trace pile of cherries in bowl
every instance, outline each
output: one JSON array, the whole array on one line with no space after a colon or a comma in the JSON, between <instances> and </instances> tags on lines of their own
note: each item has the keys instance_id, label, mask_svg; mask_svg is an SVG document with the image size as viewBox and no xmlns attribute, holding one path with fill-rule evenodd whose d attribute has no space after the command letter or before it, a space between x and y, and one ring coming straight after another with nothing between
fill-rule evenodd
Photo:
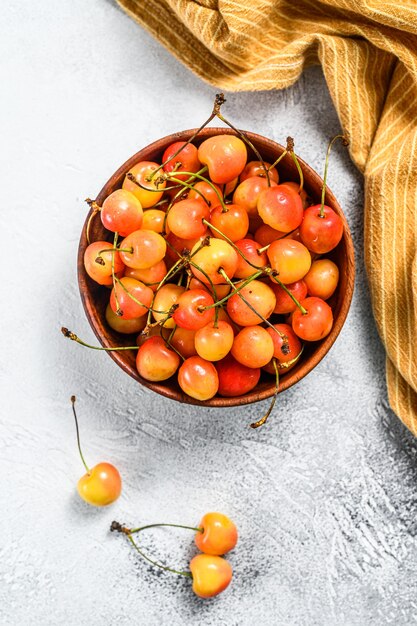
<instances>
[{"instance_id":1,"label":"pile of cherries in bowl","mask_svg":"<svg viewBox=\"0 0 417 626\"><path fill-rule=\"evenodd\" d=\"M111 178L92 206L80 241L79 283L86 312L100 341L122 367L146 386L177 400L214 405L240 404L268 397L299 380L316 365L333 343L347 315L353 288L353 250L346 221L336 201L315 172L295 156L291 140L285 148L259 135L221 128L207 128L199 132L187 131L158 141L134 156ZM290 380L292 370L298 374Z\"/></svg>"}]
</instances>

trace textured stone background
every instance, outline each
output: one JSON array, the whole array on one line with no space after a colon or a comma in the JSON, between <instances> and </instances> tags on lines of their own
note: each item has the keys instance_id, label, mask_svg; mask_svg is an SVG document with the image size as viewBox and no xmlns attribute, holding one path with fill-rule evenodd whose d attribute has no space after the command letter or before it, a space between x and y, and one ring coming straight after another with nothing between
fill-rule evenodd
<instances>
[{"instance_id":1,"label":"textured stone background","mask_svg":"<svg viewBox=\"0 0 417 626\"><path fill-rule=\"evenodd\" d=\"M123 374L105 354L88 351L63 339L58 330L63 323L88 340L93 340L77 292L75 261L79 234L86 210L83 198L94 196L116 167L141 146L175 130L197 126L208 114L215 90L194 77L108 0L44 0L39 2L2 3L0 130L2 159L1 243L2 271L1 378L1 445L0 624L5 625L229 625L350 625L409 624L417 622L416 577L416 442L388 408L384 380L384 354L372 319L362 253L363 219L362 179L341 147L334 150L329 183L346 211L356 244L358 270L355 295L346 325L331 353L305 380L281 396L268 426L255 433L247 425L261 414L267 404L222 411L184 407L147 392ZM208 510L222 510L238 522L241 543L230 557L236 575L228 592L212 601L201 601L192 595L188 581L154 571L134 555L124 540L107 532L113 518L131 524L164 521L194 523ZM239 125L283 141L288 134L295 136L298 153L321 172L327 139L340 129L319 68L313 68L287 92L230 95L224 111ZM77 455L69 396L77 393L85 455L91 464L105 459L117 463L124 477L124 495L112 508L94 511L77 498L74 486L83 469ZM143 545L160 558L184 567L193 552L189 533L160 531L143 536Z\"/></svg>"}]
</instances>

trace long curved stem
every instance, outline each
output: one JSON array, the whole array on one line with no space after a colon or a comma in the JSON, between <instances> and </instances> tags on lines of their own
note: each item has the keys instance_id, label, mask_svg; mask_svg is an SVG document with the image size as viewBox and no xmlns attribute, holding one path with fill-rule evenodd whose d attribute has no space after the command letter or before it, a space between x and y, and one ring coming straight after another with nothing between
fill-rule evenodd
<instances>
[{"instance_id":1,"label":"long curved stem","mask_svg":"<svg viewBox=\"0 0 417 626\"><path fill-rule=\"evenodd\" d=\"M273 357L272 361L275 371L276 382L275 383L275 392L272 401L268 410L262 418L255 422L250 424L251 428L255 429L265 424L273 409L276 401L279 390L279 371L277 365L276 359Z\"/></svg>"},{"instance_id":2,"label":"long curved stem","mask_svg":"<svg viewBox=\"0 0 417 626\"><path fill-rule=\"evenodd\" d=\"M213 225L203 217L202 222L212 230L214 230L217 234L221 235L227 243L232 246L237 253L241 256L246 263L257 270L261 269L259 265L256 265L249 261L242 251L236 245L232 240L219 229Z\"/></svg>"},{"instance_id":3,"label":"long curved stem","mask_svg":"<svg viewBox=\"0 0 417 626\"><path fill-rule=\"evenodd\" d=\"M220 113L220 108L225 101L224 95L224 93L216 94L212 112L210 116L185 143L183 146L182 146L152 173L150 179L151 180L157 171L161 169L177 156L185 147L195 139L198 135L214 118L214 117Z\"/></svg>"},{"instance_id":4,"label":"long curved stem","mask_svg":"<svg viewBox=\"0 0 417 626\"><path fill-rule=\"evenodd\" d=\"M203 532L205 529L198 527L199 528L189 526L172 523L154 523L156 524L151 524L140 527L134 529L130 529L130 534L137 533L150 528L161 527L172 527L186 529L191 530L197 532Z\"/></svg>"},{"instance_id":5,"label":"long curved stem","mask_svg":"<svg viewBox=\"0 0 417 626\"><path fill-rule=\"evenodd\" d=\"M105 351L115 351L134 350L138 350L140 346L127 346L111 347L107 348L107 347L94 346L83 341L74 333L63 326L61 329L62 334L67 338L78 343L83 346L91 349Z\"/></svg>"},{"instance_id":6,"label":"long curved stem","mask_svg":"<svg viewBox=\"0 0 417 626\"><path fill-rule=\"evenodd\" d=\"M322 218L324 217L324 210L325 194L327 183L327 176L328 172L329 158L332 147L334 143L337 139L341 139L345 146L349 145L349 141L347 137L342 134L338 134L330 141L327 149L323 179L323 183L321 199L321 204L319 216Z\"/></svg>"},{"instance_id":7,"label":"long curved stem","mask_svg":"<svg viewBox=\"0 0 417 626\"><path fill-rule=\"evenodd\" d=\"M228 294L221 299L212 304L201 307L202 310L206 310L218 307L222 305L233 295L238 293L251 282L259 277L263 274L263 270L258 271L260 272L256 272L249 277L242 283L238 286L234 285L234 292L233 290Z\"/></svg>"},{"instance_id":8,"label":"long curved stem","mask_svg":"<svg viewBox=\"0 0 417 626\"><path fill-rule=\"evenodd\" d=\"M132 536L129 533L127 536L129 540L140 556L150 563L154 566L159 568L165 571L168 571L175 574L190 578L192 578L191 572L188 572L174 569L163 565L152 559L142 552L137 545Z\"/></svg>"},{"instance_id":9,"label":"long curved stem","mask_svg":"<svg viewBox=\"0 0 417 626\"><path fill-rule=\"evenodd\" d=\"M90 473L90 469L86 463L81 449L80 438L78 421L76 412L75 407L76 397L74 394L71 398L72 408L75 421L76 430L77 442L79 453L84 466L88 474Z\"/></svg>"},{"instance_id":10,"label":"long curved stem","mask_svg":"<svg viewBox=\"0 0 417 626\"><path fill-rule=\"evenodd\" d=\"M300 310L303 315L307 314L307 311L301 304L298 300L291 292L286 286L284 283L282 283L273 273L270 275L270 279L277 283L287 294L293 301Z\"/></svg>"}]
</instances>

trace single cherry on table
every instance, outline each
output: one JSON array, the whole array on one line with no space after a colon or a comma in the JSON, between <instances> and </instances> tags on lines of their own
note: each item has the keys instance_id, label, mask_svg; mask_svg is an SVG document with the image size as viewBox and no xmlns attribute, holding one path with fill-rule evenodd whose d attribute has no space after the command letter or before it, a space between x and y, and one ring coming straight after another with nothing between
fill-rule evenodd
<instances>
[{"instance_id":1,"label":"single cherry on table","mask_svg":"<svg viewBox=\"0 0 417 626\"><path fill-rule=\"evenodd\" d=\"M89 504L100 507L109 505L115 501L120 496L122 485L120 474L115 466L106 462L101 462L90 469L85 462L81 449L78 422L75 407L76 397L72 396L71 401L76 428L78 449L83 464L86 470L86 474L79 479L77 486L78 493L83 500Z\"/></svg>"}]
</instances>

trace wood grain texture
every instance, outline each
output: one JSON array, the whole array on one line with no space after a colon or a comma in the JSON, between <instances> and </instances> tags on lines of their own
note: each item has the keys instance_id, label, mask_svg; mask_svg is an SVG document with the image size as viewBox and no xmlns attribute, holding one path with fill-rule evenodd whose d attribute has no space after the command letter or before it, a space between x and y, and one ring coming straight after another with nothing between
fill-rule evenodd
<instances>
[{"instance_id":1,"label":"wood grain texture","mask_svg":"<svg viewBox=\"0 0 417 626\"><path fill-rule=\"evenodd\" d=\"M339 214L344 224L344 234L341 242L328 256L338 265L340 272L339 284L329 303L333 307L334 323L330 333L322 342L306 343L304 352L298 364L287 374L282 376L279 389L280 393L291 387L307 375L324 358L339 334L348 313L353 293L355 268L353 246L349 227L343 212L332 192L327 187L325 202ZM204 402L196 401L181 390L175 378L159 383L150 382L139 376L136 368L134 351L108 352L111 358L128 374L141 384L154 391L176 401L196 405L216 407L228 407L249 404L271 397L275 391L275 383L273 377L263 374L257 387L250 392L237 397L225 398L218 396ZM103 347L130 346L135 339L131 336L122 336L111 329L106 322L104 314L108 298L108 291L93 281L86 273L83 261L84 253L87 246L86 228L91 212L87 216L81 235L78 253L78 278L80 293L86 315L95 334ZM190 138L196 129L192 129L175 133L160 139L141 150L128 159L109 179L95 199L100 206L106 197L116 189L120 188L126 174L133 165L140 161L145 160L160 162L163 153L167 146L176 141L184 141ZM273 162L284 150L283 146L263 136L245 131L250 140L267 162ZM321 178L309 165L299 158L304 177L304 187L314 202L319 204L323 182ZM298 180L297 170L290 156L285 156L279 165L280 180ZM90 230L91 241L108 239L109 235L97 216L93 221ZM236 134L230 129L211 127L203 129L194 143L198 146L202 140L217 134ZM248 160L255 156L249 152Z\"/></svg>"}]
</instances>

